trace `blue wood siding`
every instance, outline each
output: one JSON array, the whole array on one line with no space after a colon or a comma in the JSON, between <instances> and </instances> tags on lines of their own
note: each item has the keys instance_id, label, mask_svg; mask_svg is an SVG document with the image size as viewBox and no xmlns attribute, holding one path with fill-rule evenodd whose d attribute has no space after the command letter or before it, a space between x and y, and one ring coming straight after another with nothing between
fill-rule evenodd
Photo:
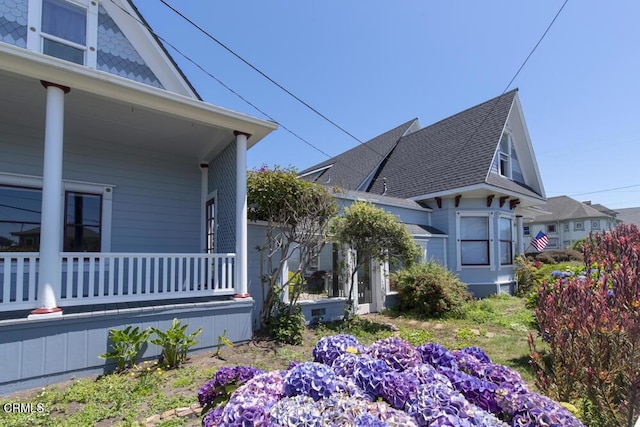
<instances>
[{"instance_id":1,"label":"blue wood siding","mask_svg":"<svg viewBox=\"0 0 640 427\"><path fill-rule=\"evenodd\" d=\"M188 334L202 326L203 331L198 337L199 342L192 351L215 349L219 338L226 330L226 336L234 342L246 342L252 338L251 315L253 302L220 301L213 302L161 306L145 309L133 308L108 311L102 314L95 313L68 314L59 319L28 320L23 319L0 322L0 347L5 357L0 358L0 394L4 394L45 385L79 376L109 372L115 366L113 361L106 362L97 357L108 350L109 328L121 329L130 325L144 328L151 326L164 330L169 328L174 317L189 325ZM158 346L149 343L142 358L157 358L161 352Z\"/></svg>"},{"instance_id":2,"label":"blue wood siding","mask_svg":"<svg viewBox=\"0 0 640 427\"><path fill-rule=\"evenodd\" d=\"M69 137L65 139L63 179L113 185L112 252L153 252L200 253L201 175L198 163L191 158L119 144L112 141L78 140ZM0 128L0 172L6 172L42 176L43 137L19 137Z\"/></svg>"}]
</instances>

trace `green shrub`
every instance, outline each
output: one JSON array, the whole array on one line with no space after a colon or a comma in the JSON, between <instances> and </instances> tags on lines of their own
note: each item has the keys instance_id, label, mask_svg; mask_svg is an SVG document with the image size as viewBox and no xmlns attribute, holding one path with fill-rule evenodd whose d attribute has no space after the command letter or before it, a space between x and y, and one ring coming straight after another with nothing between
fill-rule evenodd
<instances>
[{"instance_id":1,"label":"green shrub","mask_svg":"<svg viewBox=\"0 0 640 427\"><path fill-rule=\"evenodd\" d=\"M556 263L566 262L573 261L583 261L583 256L581 252L573 249L563 249L559 250L552 250L545 252L553 258Z\"/></svg>"},{"instance_id":2,"label":"green shrub","mask_svg":"<svg viewBox=\"0 0 640 427\"><path fill-rule=\"evenodd\" d=\"M515 271L517 283L517 296L522 297L528 296L531 292L536 291L542 280L542 275L538 264L539 264L527 257L519 256L515 258L516 264L516 271Z\"/></svg>"},{"instance_id":3,"label":"green shrub","mask_svg":"<svg viewBox=\"0 0 640 427\"><path fill-rule=\"evenodd\" d=\"M472 296L467 290L467 286L463 283L451 272L441 265L433 261L422 264L417 264L405 269L396 272L391 275L391 281L398 291L398 310L411 313L421 317L439 317L445 315L451 315L458 318L463 315L464 303L472 300Z\"/></svg>"},{"instance_id":4,"label":"green shrub","mask_svg":"<svg viewBox=\"0 0 640 427\"><path fill-rule=\"evenodd\" d=\"M292 306L279 300L275 305L273 315L268 319L267 324L271 337L278 343L283 344L299 345L303 343L303 335L305 328L305 318L300 305L296 304Z\"/></svg>"},{"instance_id":5,"label":"green shrub","mask_svg":"<svg viewBox=\"0 0 640 427\"><path fill-rule=\"evenodd\" d=\"M122 330L112 329L109 330L109 339L111 343L110 347L110 351L99 356L99 358L106 359L115 359L117 363L117 371L120 372L126 368L128 362L128 367L132 367L136 365L141 353L142 347L147 341L152 331L148 328L141 331L139 327L128 326Z\"/></svg>"},{"instance_id":6,"label":"green shrub","mask_svg":"<svg viewBox=\"0 0 640 427\"><path fill-rule=\"evenodd\" d=\"M156 334L156 337L149 342L162 347L161 362L166 364L171 368L178 367L182 362L186 361L188 349L198 343L194 338L202 332L202 327L188 335L185 332L189 324L182 325L180 320L174 318L170 328L166 331L162 331L156 328L151 328L152 332Z\"/></svg>"},{"instance_id":7,"label":"green shrub","mask_svg":"<svg viewBox=\"0 0 640 427\"><path fill-rule=\"evenodd\" d=\"M556 262L554 258L546 252L541 252L543 253L540 253L535 256L535 260L545 264L556 264Z\"/></svg>"}]
</instances>

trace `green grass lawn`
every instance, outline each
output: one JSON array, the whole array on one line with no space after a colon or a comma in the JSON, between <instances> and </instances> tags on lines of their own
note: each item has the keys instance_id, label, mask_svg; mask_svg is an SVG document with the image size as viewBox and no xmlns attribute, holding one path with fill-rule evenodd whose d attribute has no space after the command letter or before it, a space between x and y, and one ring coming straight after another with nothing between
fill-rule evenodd
<instances>
[{"instance_id":1,"label":"green grass lawn","mask_svg":"<svg viewBox=\"0 0 640 427\"><path fill-rule=\"evenodd\" d=\"M218 358L211 352L194 354L182 368L164 371L151 361L140 365L134 370L119 375L85 378L50 386L43 389L0 397L0 403L41 403L44 411L26 414L4 412L0 424L7 427L40 426L106 426L113 425L128 426L145 425L144 421L147 417L180 407L186 407L197 403L197 391L221 366L250 365L266 370L285 369L291 360L301 361L312 360L311 350L320 337L337 333L351 333L362 343L369 344L377 339L396 335L416 345L434 341L452 350L472 345L482 347L493 361L515 369L531 384L532 377L529 371L527 338L532 329L533 314L519 297L500 296L472 302L466 306L464 318L456 319L417 320L389 313L360 316L349 322L317 325L306 330L304 344L299 346L279 345L267 340L256 339L250 343L222 349ZM197 426L201 423L197 417L163 422L157 426Z\"/></svg>"}]
</instances>

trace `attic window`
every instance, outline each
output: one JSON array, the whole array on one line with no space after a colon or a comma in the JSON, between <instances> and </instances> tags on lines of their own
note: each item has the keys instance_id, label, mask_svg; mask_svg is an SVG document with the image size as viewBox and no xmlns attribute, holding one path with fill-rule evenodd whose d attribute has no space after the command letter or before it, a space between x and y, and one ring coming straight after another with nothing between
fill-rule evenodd
<instances>
[{"instance_id":1,"label":"attic window","mask_svg":"<svg viewBox=\"0 0 640 427\"><path fill-rule=\"evenodd\" d=\"M29 0L29 26L31 30L28 34L27 47L32 50L77 64L95 67L96 58L97 28L97 12L98 6L96 1L88 0Z\"/></svg>"},{"instance_id":2,"label":"attic window","mask_svg":"<svg viewBox=\"0 0 640 427\"><path fill-rule=\"evenodd\" d=\"M85 60L87 16L87 9L77 5L63 0L44 0L42 11L42 36L43 42L42 49L43 53L73 62L79 64L84 64Z\"/></svg>"},{"instance_id":3,"label":"attic window","mask_svg":"<svg viewBox=\"0 0 640 427\"><path fill-rule=\"evenodd\" d=\"M498 154L496 160L495 170L501 175L514 181L524 184L524 179L516 153L512 137L508 132L503 132L498 149Z\"/></svg>"}]
</instances>

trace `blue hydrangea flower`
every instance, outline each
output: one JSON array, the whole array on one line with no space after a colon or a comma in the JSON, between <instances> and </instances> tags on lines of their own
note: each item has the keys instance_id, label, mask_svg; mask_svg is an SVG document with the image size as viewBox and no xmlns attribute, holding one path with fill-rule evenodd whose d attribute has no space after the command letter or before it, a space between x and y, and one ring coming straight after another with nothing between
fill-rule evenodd
<instances>
[{"instance_id":1,"label":"blue hydrangea flower","mask_svg":"<svg viewBox=\"0 0 640 427\"><path fill-rule=\"evenodd\" d=\"M336 391L336 376L333 371L329 366L315 362L307 362L296 366L290 370L286 372L284 379L284 388L286 396L301 395L306 395L311 397L316 401L323 397L327 397Z\"/></svg>"},{"instance_id":2,"label":"blue hydrangea flower","mask_svg":"<svg viewBox=\"0 0 640 427\"><path fill-rule=\"evenodd\" d=\"M321 338L314 347L313 352L314 361L331 366L334 360L340 355L346 353L348 349L352 348L357 350L358 346L358 342L356 338L350 335L344 334L339 334Z\"/></svg>"},{"instance_id":3,"label":"blue hydrangea flower","mask_svg":"<svg viewBox=\"0 0 640 427\"><path fill-rule=\"evenodd\" d=\"M355 362L353 374L357 385L368 395L374 400L381 396L382 380L383 375L391 370L386 363L381 360L371 358L367 356L362 356Z\"/></svg>"},{"instance_id":4,"label":"blue hydrangea flower","mask_svg":"<svg viewBox=\"0 0 640 427\"><path fill-rule=\"evenodd\" d=\"M389 337L389 338L378 340L368 347L367 354L374 358L382 360L391 368L397 371L403 371L411 367L416 366L422 362L421 354L409 343L397 337Z\"/></svg>"}]
</instances>

